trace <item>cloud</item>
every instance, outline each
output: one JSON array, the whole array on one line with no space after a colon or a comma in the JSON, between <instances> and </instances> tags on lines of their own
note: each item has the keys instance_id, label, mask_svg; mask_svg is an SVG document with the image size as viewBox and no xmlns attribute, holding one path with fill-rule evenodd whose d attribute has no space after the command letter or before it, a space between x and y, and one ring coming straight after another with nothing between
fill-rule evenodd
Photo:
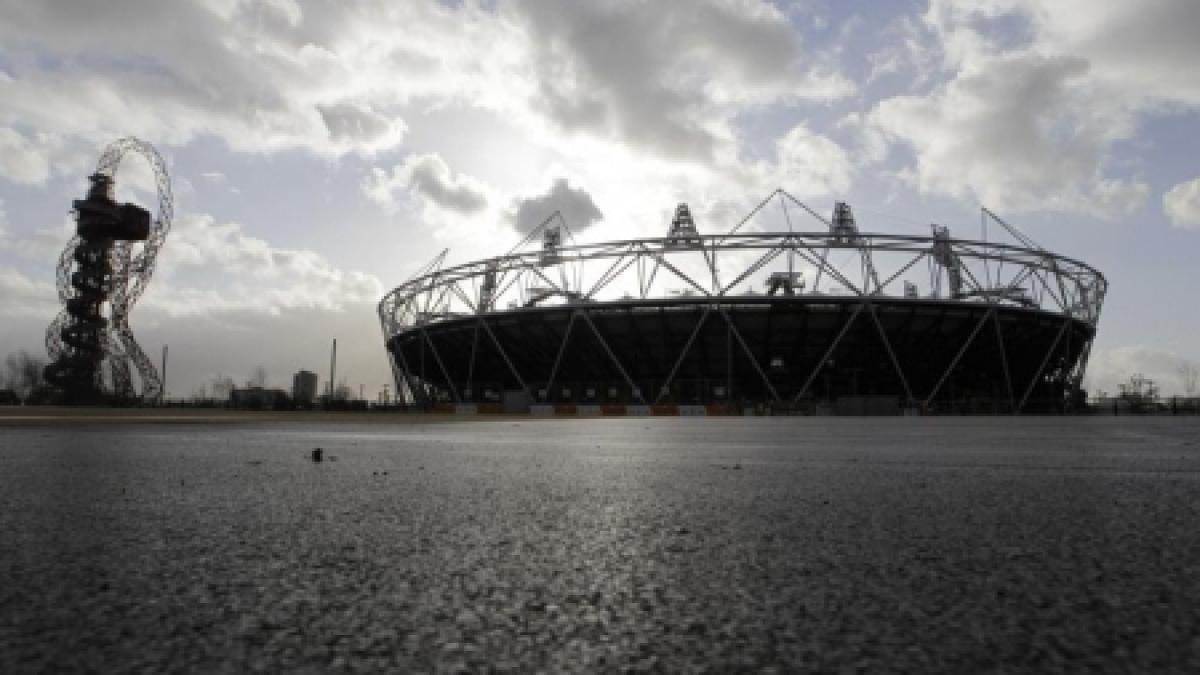
<instances>
[{"instance_id":1,"label":"cloud","mask_svg":"<svg viewBox=\"0 0 1200 675\"><path fill-rule=\"evenodd\" d=\"M596 206L590 194L580 188L572 188L566 179L559 178L555 180L545 194L519 199L514 204L509 214L510 221L518 232L525 234L533 230L556 212L560 213L572 231L578 233L603 219L603 214Z\"/></svg>"},{"instance_id":2,"label":"cloud","mask_svg":"<svg viewBox=\"0 0 1200 675\"><path fill-rule=\"evenodd\" d=\"M363 183L363 189L367 196L388 210L394 210L396 206L395 193L405 190L438 208L463 215L478 213L487 207L489 188L475 178L462 174L455 175L440 155L433 153L421 155L409 155L402 164L394 166L390 174L383 169L375 168Z\"/></svg>"},{"instance_id":3,"label":"cloud","mask_svg":"<svg viewBox=\"0 0 1200 675\"><path fill-rule=\"evenodd\" d=\"M31 279L14 269L0 267L0 316L5 322L26 319L49 322L58 311L57 294L53 283Z\"/></svg>"},{"instance_id":4,"label":"cloud","mask_svg":"<svg viewBox=\"0 0 1200 675\"><path fill-rule=\"evenodd\" d=\"M811 132L805 125L796 125L776 143L776 165L772 172L778 176L776 185L798 196L816 196L844 194L850 189L854 170L849 157L841 146L827 137Z\"/></svg>"},{"instance_id":5,"label":"cloud","mask_svg":"<svg viewBox=\"0 0 1200 675\"><path fill-rule=\"evenodd\" d=\"M1189 181L1177 184L1165 193L1163 197L1163 208L1172 224L1182 228L1193 229L1200 228L1200 177Z\"/></svg>"},{"instance_id":6,"label":"cloud","mask_svg":"<svg viewBox=\"0 0 1200 675\"><path fill-rule=\"evenodd\" d=\"M373 110L369 105L342 102L334 104L320 104L316 106L328 131L331 140L341 143L345 142L367 146L378 146L391 147L399 144L407 128L402 120L393 120Z\"/></svg>"},{"instance_id":7,"label":"cloud","mask_svg":"<svg viewBox=\"0 0 1200 675\"><path fill-rule=\"evenodd\" d=\"M4 227L0 226L0 251L9 251L24 259L42 263L48 268L52 268L56 263L63 248L75 233L75 224L69 220L65 220L59 225L38 227L26 233L14 234L6 233Z\"/></svg>"},{"instance_id":8,"label":"cloud","mask_svg":"<svg viewBox=\"0 0 1200 675\"><path fill-rule=\"evenodd\" d=\"M148 285L147 302L169 315L178 316L237 310L277 314L282 311L305 307L336 311L350 304L376 302L384 291L379 278L359 271L338 269L316 251L276 247L263 239L246 234L241 224L220 222L208 214L187 213L177 217L159 257L157 277ZM19 257L44 263L44 268L52 273L58 256L75 228L68 220L57 226L38 228L21 236L7 232L0 212L0 251L13 252ZM9 269L5 287L22 305L41 287ZM204 272L205 283L194 272Z\"/></svg>"},{"instance_id":9,"label":"cloud","mask_svg":"<svg viewBox=\"0 0 1200 675\"><path fill-rule=\"evenodd\" d=\"M893 75L903 77L902 84L908 91L914 91L928 84L931 77L937 74L941 55L935 40L917 18L904 14L893 21L884 28L881 41L874 50L865 55L870 68L865 78L864 86Z\"/></svg>"},{"instance_id":10,"label":"cloud","mask_svg":"<svg viewBox=\"0 0 1200 675\"><path fill-rule=\"evenodd\" d=\"M518 0L510 5L515 22L525 27L532 45L533 108L561 130L617 140L669 158L701 161L711 159L719 146L728 143L728 105L755 105L804 99L829 100L848 95L854 87L832 69L801 49L796 31L782 12L765 2L716 0L690 1L561 3L553 0Z\"/></svg>"},{"instance_id":11,"label":"cloud","mask_svg":"<svg viewBox=\"0 0 1200 675\"><path fill-rule=\"evenodd\" d=\"M145 303L170 316L202 315L233 311L247 311L276 315L287 310L310 308L335 311L352 304L378 301L384 287L376 276L357 271L338 269L318 253L310 250L279 248L262 239L247 235L240 224L220 223L208 214L185 214L177 219L160 256L161 278L150 282ZM220 281L220 286L206 287L181 281L192 271L202 270Z\"/></svg>"},{"instance_id":12,"label":"cloud","mask_svg":"<svg viewBox=\"0 0 1200 675\"><path fill-rule=\"evenodd\" d=\"M20 258L45 263L47 270L53 268L63 247L75 232L75 224L71 219L65 219L57 225L38 227L28 232L13 232L6 213L3 200L0 200L0 252L10 253Z\"/></svg>"},{"instance_id":13,"label":"cloud","mask_svg":"<svg viewBox=\"0 0 1200 675\"><path fill-rule=\"evenodd\" d=\"M47 153L38 147L37 142L20 134L13 129L0 127L0 176L20 184L39 184L45 181L50 174Z\"/></svg>"},{"instance_id":14,"label":"cloud","mask_svg":"<svg viewBox=\"0 0 1200 675\"><path fill-rule=\"evenodd\" d=\"M361 44L343 44L368 7L352 4L303 12L291 1L182 3L169 6L144 0L114 0L103 8L0 0L0 42L5 45L6 76L0 78L0 126L10 127L0 135L1 174L26 183L42 183L48 174L46 150L31 146L38 135L52 130L60 143L89 148L132 131L158 145L181 145L201 136L216 136L236 151L267 152L298 148L329 158L351 153L369 155L398 145L406 128L394 111L399 99L387 86L382 58L371 59ZM22 138L11 129L33 130Z\"/></svg>"},{"instance_id":15,"label":"cloud","mask_svg":"<svg viewBox=\"0 0 1200 675\"><path fill-rule=\"evenodd\" d=\"M1086 0L1060 0L1050 3L1034 0L994 0L988 3L935 0L934 5L951 6L967 21L976 21L984 11L995 16L1019 15L1031 23L1032 42L1040 49L1056 49L1089 62L1091 77L1121 103L1132 101L1141 107L1157 101L1200 105L1200 81L1195 76L1194 66L1196 57L1195 27L1200 24L1200 4L1170 0L1146 0L1136 3L1097 3Z\"/></svg>"},{"instance_id":16,"label":"cloud","mask_svg":"<svg viewBox=\"0 0 1200 675\"><path fill-rule=\"evenodd\" d=\"M1186 27L1200 22L1200 5L1159 0L1133 5L1066 0L1049 4L1032 0L931 0L921 22L909 26L904 32L918 32L932 49L883 50L881 58L897 56L915 79L932 77L928 86L880 101L865 118L871 131L911 153L912 163L899 174L924 192L982 201L1009 211L1057 210L1113 218L1141 208L1150 192L1136 165L1122 159L1122 143L1134 137L1141 119L1168 106L1200 104L1200 84L1192 74L1195 57L1194 41Z\"/></svg>"},{"instance_id":17,"label":"cloud","mask_svg":"<svg viewBox=\"0 0 1200 675\"><path fill-rule=\"evenodd\" d=\"M133 131L160 147L182 146L201 138L216 138L235 153L268 153L297 150L329 159L354 154L370 157L395 150L411 131L405 119L415 107L465 106L493 114L551 154L591 153L595 144L634 149L645 158L707 166L739 155L735 118L746 109L780 103L825 102L850 95L855 87L838 72L833 55L807 49L786 13L762 0L560 3L543 0L449 3L399 3L359 0L325 4L231 0L169 6L142 0L113 0L103 9L1 0L0 44L5 44L5 76L0 78L0 126L12 151L0 154L0 174L39 184L61 167L39 135L52 131L62 152L91 159L99 144ZM452 214L478 207L478 186L451 183L442 205ZM426 195L436 202L439 174L425 176ZM372 195L388 203L385 189Z\"/></svg>"},{"instance_id":18,"label":"cloud","mask_svg":"<svg viewBox=\"0 0 1200 675\"><path fill-rule=\"evenodd\" d=\"M903 143L912 149L916 161L909 174L920 191L976 200L1013 212L1040 209L1085 212L1108 217L1133 211L1143 204L1149 188L1141 181L1116 178L1105 173L1106 147L1131 133L1132 123L1122 111L1104 110L1086 84L1087 62L1078 58L1021 53L994 57L982 65L964 70L929 96L898 96L880 102L870 114L869 125L890 140Z\"/></svg>"}]
</instances>

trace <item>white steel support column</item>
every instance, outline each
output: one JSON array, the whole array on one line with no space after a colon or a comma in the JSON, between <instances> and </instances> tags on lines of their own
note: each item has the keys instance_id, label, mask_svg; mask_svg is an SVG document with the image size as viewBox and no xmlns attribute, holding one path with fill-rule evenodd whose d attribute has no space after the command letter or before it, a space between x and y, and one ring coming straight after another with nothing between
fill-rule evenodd
<instances>
[{"instance_id":1,"label":"white steel support column","mask_svg":"<svg viewBox=\"0 0 1200 675\"><path fill-rule=\"evenodd\" d=\"M420 330L426 342L429 346L438 365L456 402L461 403L462 401L457 389L454 384L450 375L444 364L436 347L432 341L426 329L422 326Z\"/></svg>"},{"instance_id":2,"label":"white steel support column","mask_svg":"<svg viewBox=\"0 0 1200 675\"><path fill-rule=\"evenodd\" d=\"M712 309L711 305L705 307L690 335L669 373L654 401L656 404L661 401L690 350L704 323Z\"/></svg>"},{"instance_id":3,"label":"white steel support column","mask_svg":"<svg viewBox=\"0 0 1200 675\"><path fill-rule=\"evenodd\" d=\"M600 333L586 310L580 309L575 311L581 316L591 329L593 333L623 378L630 387L632 393L636 394L637 399L645 406L646 402L638 386L633 381L626 370L610 347L607 342Z\"/></svg>"},{"instance_id":4,"label":"white steel support column","mask_svg":"<svg viewBox=\"0 0 1200 675\"><path fill-rule=\"evenodd\" d=\"M952 372L973 342L994 311L994 307L990 307L984 315L978 322L970 335L958 351L931 391L922 404L923 407L928 407L939 391L946 380Z\"/></svg>"},{"instance_id":5,"label":"white steel support column","mask_svg":"<svg viewBox=\"0 0 1200 675\"><path fill-rule=\"evenodd\" d=\"M1003 338L1002 331L1002 327L999 318L999 312L992 310L992 316L995 327L1001 361L1010 408L1010 413L1015 415L1017 410L1014 392L1007 354L1006 344Z\"/></svg>"},{"instance_id":6,"label":"white steel support column","mask_svg":"<svg viewBox=\"0 0 1200 675\"><path fill-rule=\"evenodd\" d=\"M480 316L478 319L479 325L481 325L487 333L503 359L516 379L522 390L532 399L531 393L525 381L501 345L488 323Z\"/></svg>"},{"instance_id":7,"label":"white steel support column","mask_svg":"<svg viewBox=\"0 0 1200 675\"><path fill-rule=\"evenodd\" d=\"M1063 336L1071 325L1071 319L1067 318L1062 325L1054 340L1051 344L1038 368L1035 372L1023 395L1017 410L1022 410L1038 381L1041 377L1054 352L1061 341Z\"/></svg>"},{"instance_id":8,"label":"white steel support column","mask_svg":"<svg viewBox=\"0 0 1200 675\"><path fill-rule=\"evenodd\" d=\"M865 306L863 303L858 303L839 332L820 359L815 365L798 392L793 399L793 403L798 402L807 392L822 368L839 345Z\"/></svg>"},{"instance_id":9,"label":"white steel support column","mask_svg":"<svg viewBox=\"0 0 1200 675\"><path fill-rule=\"evenodd\" d=\"M547 397L551 396L551 390L556 379L559 367L565 353L577 315L578 312L572 311L561 343L554 363L546 385Z\"/></svg>"},{"instance_id":10,"label":"white steel support column","mask_svg":"<svg viewBox=\"0 0 1200 675\"><path fill-rule=\"evenodd\" d=\"M726 322L732 334L737 341L764 383L775 402L782 402L781 398L758 362L752 351L746 343L727 312L724 308L719 308L718 311Z\"/></svg>"},{"instance_id":11,"label":"white steel support column","mask_svg":"<svg viewBox=\"0 0 1200 675\"><path fill-rule=\"evenodd\" d=\"M421 398L423 401L428 399L428 394L424 389L424 384L419 388L413 385L412 379L414 377L406 359L403 354L403 349L399 348L394 352L400 363L401 372L402 372L407 386L414 399L414 403L417 403L417 395L419 390L421 394Z\"/></svg>"},{"instance_id":12,"label":"white steel support column","mask_svg":"<svg viewBox=\"0 0 1200 675\"><path fill-rule=\"evenodd\" d=\"M474 381L473 377L478 348L479 334L479 326L476 322L473 333L471 351L468 368L468 373L466 385L469 390L473 388Z\"/></svg>"},{"instance_id":13,"label":"white steel support column","mask_svg":"<svg viewBox=\"0 0 1200 675\"><path fill-rule=\"evenodd\" d=\"M907 396L906 404L911 405L915 398L909 384L906 376L897 358L892 346L875 311L874 305L868 300L864 299L863 303L865 304L883 342L888 355L901 381Z\"/></svg>"}]
</instances>

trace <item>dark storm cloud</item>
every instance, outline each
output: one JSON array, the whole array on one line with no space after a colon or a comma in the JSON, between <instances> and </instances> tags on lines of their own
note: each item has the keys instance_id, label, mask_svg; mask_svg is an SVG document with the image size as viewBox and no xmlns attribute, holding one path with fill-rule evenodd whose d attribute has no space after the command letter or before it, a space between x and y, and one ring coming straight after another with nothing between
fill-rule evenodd
<instances>
[{"instance_id":1,"label":"dark storm cloud","mask_svg":"<svg viewBox=\"0 0 1200 675\"><path fill-rule=\"evenodd\" d=\"M517 231L524 234L534 229L557 211L561 214L568 226L575 232L579 232L603 219L603 214L596 206L590 194L580 188L572 188L566 179L556 179L546 194L518 200L511 215L513 225Z\"/></svg>"}]
</instances>

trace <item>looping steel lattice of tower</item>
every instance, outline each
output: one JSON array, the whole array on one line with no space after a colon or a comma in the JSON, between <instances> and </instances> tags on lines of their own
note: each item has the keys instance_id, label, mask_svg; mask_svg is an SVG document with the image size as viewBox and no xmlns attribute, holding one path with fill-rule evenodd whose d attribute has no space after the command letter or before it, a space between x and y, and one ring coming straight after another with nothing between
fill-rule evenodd
<instances>
[{"instance_id":1,"label":"looping steel lattice of tower","mask_svg":"<svg viewBox=\"0 0 1200 675\"><path fill-rule=\"evenodd\" d=\"M161 376L135 339L129 323L129 313L146 288L173 219L173 200L169 178L162 158L150 144L128 136L107 146L101 156L84 199L73 201L77 230L59 258L56 289L64 308L48 327L45 340L50 363L45 370L46 380L60 390L65 403L152 400L161 395ZM142 156L149 164L155 178L158 202L156 216L136 204L119 204L113 199L118 169L129 152Z\"/></svg>"}]
</instances>

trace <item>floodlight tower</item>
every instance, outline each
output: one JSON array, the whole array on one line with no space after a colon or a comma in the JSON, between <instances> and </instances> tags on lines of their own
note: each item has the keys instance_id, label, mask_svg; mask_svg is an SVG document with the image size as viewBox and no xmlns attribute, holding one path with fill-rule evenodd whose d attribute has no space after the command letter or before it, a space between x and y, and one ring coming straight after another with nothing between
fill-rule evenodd
<instances>
[{"instance_id":1,"label":"floodlight tower","mask_svg":"<svg viewBox=\"0 0 1200 675\"><path fill-rule=\"evenodd\" d=\"M679 203L677 207L667 235L669 245L673 247L702 247L703 241L699 234L687 203Z\"/></svg>"}]
</instances>

